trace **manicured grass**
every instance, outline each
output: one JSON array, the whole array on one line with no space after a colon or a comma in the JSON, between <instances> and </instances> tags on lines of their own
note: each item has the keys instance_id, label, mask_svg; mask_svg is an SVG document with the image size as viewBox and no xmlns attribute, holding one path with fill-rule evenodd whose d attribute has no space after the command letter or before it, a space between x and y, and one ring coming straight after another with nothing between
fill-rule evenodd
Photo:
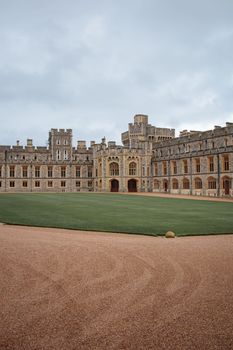
<instances>
[{"instance_id":1,"label":"manicured grass","mask_svg":"<svg viewBox=\"0 0 233 350\"><path fill-rule=\"evenodd\" d=\"M217 234L218 233L233 233L233 203L189 200L184 199L164 198L115 194L75 193L49 194L0 194L0 222L15 224L35 226L69 228L73 229L90 230L158 235L162 235L169 230L175 231L177 235Z\"/></svg>"}]
</instances>

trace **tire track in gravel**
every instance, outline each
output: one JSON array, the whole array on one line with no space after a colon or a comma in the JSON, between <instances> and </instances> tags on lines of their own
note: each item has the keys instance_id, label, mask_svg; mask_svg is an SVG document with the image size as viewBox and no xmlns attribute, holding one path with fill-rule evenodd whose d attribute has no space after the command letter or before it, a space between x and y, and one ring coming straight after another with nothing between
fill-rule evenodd
<instances>
[{"instance_id":1,"label":"tire track in gravel","mask_svg":"<svg viewBox=\"0 0 233 350\"><path fill-rule=\"evenodd\" d=\"M118 315L121 314L121 318L126 318L129 313L131 317L140 310L153 303L155 297L153 289L149 288L153 281L156 268L155 264L152 264L152 259L148 263L148 255L146 260L138 255L132 257L130 254L130 261L134 264L139 263L140 266L144 266L143 272L136 281L134 279L134 288L127 292L127 300L122 303L122 299L111 308L107 310L94 320L95 321L89 327L87 333L87 338L94 337L98 337L98 332L101 332L101 327L97 325L101 324L105 327L116 327L113 322L118 322ZM200 274L187 264L183 267L169 258L164 258L164 262L168 267L170 275L167 275L167 280L171 280L169 284L165 285L165 289L161 288L160 293L161 298L159 302L160 306L163 310L163 314L158 316L156 322L164 325L170 318L171 311L176 311L177 312L181 306L189 300L198 288L200 281ZM165 303L167 296L171 297L176 293L176 297L173 301L172 306ZM114 349L120 348L121 341L115 341ZM101 344L101 339L99 339L97 343ZM119 290L114 293L118 294ZM168 295L164 298L164 294ZM159 325L156 329L159 330ZM129 272L131 275L132 271Z\"/></svg>"},{"instance_id":2,"label":"tire track in gravel","mask_svg":"<svg viewBox=\"0 0 233 350\"><path fill-rule=\"evenodd\" d=\"M232 292L233 278L230 267L233 263L233 236L179 238L172 240L158 238L127 235L79 232L63 230L1 226L0 231L0 337L0 349L21 350L29 350L76 349L80 350L141 349L182 349L197 350L213 349L230 350L233 339L231 329L233 297Z\"/></svg>"}]
</instances>

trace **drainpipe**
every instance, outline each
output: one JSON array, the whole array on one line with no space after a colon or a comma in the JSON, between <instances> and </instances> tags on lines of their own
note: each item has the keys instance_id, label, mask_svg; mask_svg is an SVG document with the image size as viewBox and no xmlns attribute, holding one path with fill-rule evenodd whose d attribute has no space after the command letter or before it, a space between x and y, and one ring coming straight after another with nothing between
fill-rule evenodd
<instances>
[{"instance_id":1,"label":"drainpipe","mask_svg":"<svg viewBox=\"0 0 233 350\"><path fill-rule=\"evenodd\" d=\"M217 196L220 197L220 182L221 170L220 163L219 154L217 154L217 161L218 177L218 183L217 192Z\"/></svg>"},{"instance_id":2,"label":"drainpipe","mask_svg":"<svg viewBox=\"0 0 233 350\"><path fill-rule=\"evenodd\" d=\"M170 163L170 158L169 156L168 163L168 193L171 193L171 178Z\"/></svg>"},{"instance_id":3,"label":"drainpipe","mask_svg":"<svg viewBox=\"0 0 233 350\"><path fill-rule=\"evenodd\" d=\"M69 166L69 191L72 192L72 163L70 163Z\"/></svg>"},{"instance_id":4,"label":"drainpipe","mask_svg":"<svg viewBox=\"0 0 233 350\"><path fill-rule=\"evenodd\" d=\"M30 192L32 192L32 164L30 164Z\"/></svg>"},{"instance_id":5,"label":"drainpipe","mask_svg":"<svg viewBox=\"0 0 233 350\"><path fill-rule=\"evenodd\" d=\"M192 168L192 157L190 157L190 193L192 196L193 192L193 183Z\"/></svg>"},{"instance_id":6,"label":"drainpipe","mask_svg":"<svg viewBox=\"0 0 233 350\"><path fill-rule=\"evenodd\" d=\"M5 192L7 192L7 149L5 152L5 167L4 171L5 177Z\"/></svg>"}]
</instances>

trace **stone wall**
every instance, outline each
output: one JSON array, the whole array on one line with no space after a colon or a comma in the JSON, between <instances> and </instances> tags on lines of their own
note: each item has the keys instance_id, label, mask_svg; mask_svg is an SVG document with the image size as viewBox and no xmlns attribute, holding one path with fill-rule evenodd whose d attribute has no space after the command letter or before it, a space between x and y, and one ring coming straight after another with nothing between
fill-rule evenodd
<instances>
[{"instance_id":1,"label":"stone wall","mask_svg":"<svg viewBox=\"0 0 233 350\"><path fill-rule=\"evenodd\" d=\"M211 196L222 196L226 195L233 196L232 184L233 164L233 124L227 123L226 127L221 128L217 127L213 130L200 133L193 133L177 138L171 140L153 144L153 155L152 159L153 169L153 192L163 192Z\"/></svg>"},{"instance_id":2,"label":"stone wall","mask_svg":"<svg viewBox=\"0 0 233 350\"><path fill-rule=\"evenodd\" d=\"M99 145L92 140L90 147L87 146L85 141L78 141L76 148L72 146L72 130L54 129L50 130L48 147L34 147L32 139L28 139L26 147L20 146L18 140L15 146L0 146L0 192L62 192L95 191L108 192L114 190L125 192L131 191L146 192L152 191L157 192L198 195L213 196L233 196L233 124L228 122L225 128L217 127L213 130L202 132L183 132L181 137L155 142L151 140L136 142L135 147L117 145L112 141L107 143L104 137ZM147 121L146 116L140 115L140 121Z\"/></svg>"}]
</instances>

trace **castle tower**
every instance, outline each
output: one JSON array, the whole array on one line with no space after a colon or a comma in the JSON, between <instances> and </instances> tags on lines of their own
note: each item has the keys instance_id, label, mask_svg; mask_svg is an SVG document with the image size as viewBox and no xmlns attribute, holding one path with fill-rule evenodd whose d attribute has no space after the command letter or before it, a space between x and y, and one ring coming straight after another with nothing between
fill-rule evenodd
<instances>
[{"instance_id":1,"label":"castle tower","mask_svg":"<svg viewBox=\"0 0 233 350\"><path fill-rule=\"evenodd\" d=\"M52 156L52 160L57 161L71 161L72 159L72 129L52 129L49 133L49 148L51 151Z\"/></svg>"},{"instance_id":2,"label":"castle tower","mask_svg":"<svg viewBox=\"0 0 233 350\"><path fill-rule=\"evenodd\" d=\"M166 128L158 128L148 123L148 115L140 114L136 114L134 117L134 123L128 123L128 131L122 133L122 142L124 146L129 147L137 147L137 145L143 142L155 142L159 140L166 140L171 139L175 137L175 130Z\"/></svg>"},{"instance_id":3,"label":"castle tower","mask_svg":"<svg viewBox=\"0 0 233 350\"><path fill-rule=\"evenodd\" d=\"M146 116L148 115L138 114L134 116L134 124L143 124L147 125L148 123L148 116Z\"/></svg>"}]
</instances>

